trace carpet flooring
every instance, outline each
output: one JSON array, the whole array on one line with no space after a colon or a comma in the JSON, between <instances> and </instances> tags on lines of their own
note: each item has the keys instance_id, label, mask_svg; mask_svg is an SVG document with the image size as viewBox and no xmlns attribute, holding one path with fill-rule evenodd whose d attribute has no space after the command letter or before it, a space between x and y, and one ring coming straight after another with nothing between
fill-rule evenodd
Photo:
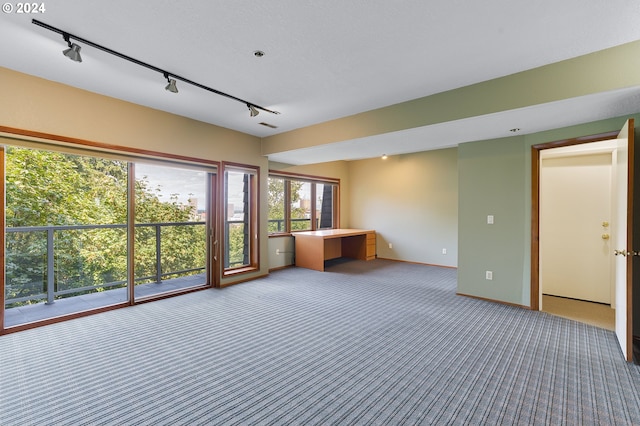
<instances>
[{"instance_id":1,"label":"carpet flooring","mask_svg":"<svg viewBox=\"0 0 640 426\"><path fill-rule=\"evenodd\" d=\"M613 332L552 315L455 295L456 270L375 259L371 261L333 262L324 273L294 267L272 273L268 277L221 289L212 289L42 327L0 337L0 425L347 425L482 424L623 425L640 424L640 368L624 361Z\"/></svg>"}]
</instances>

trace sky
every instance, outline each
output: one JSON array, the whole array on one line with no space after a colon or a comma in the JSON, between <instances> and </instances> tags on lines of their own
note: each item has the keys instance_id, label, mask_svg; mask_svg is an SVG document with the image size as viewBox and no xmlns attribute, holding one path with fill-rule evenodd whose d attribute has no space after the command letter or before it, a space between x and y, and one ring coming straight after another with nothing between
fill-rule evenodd
<instances>
[{"instance_id":1,"label":"sky","mask_svg":"<svg viewBox=\"0 0 640 426\"><path fill-rule=\"evenodd\" d=\"M178 201L187 205L189 199L198 198L198 208L203 209L206 201L206 172L180 168L154 165L141 163L136 163L135 168L136 179L138 180L146 176L150 188L154 190L159 187L161 191L158 195L161 201L170 201L171 194L178 194Z\"/></svg>"},{"instance_id":2,"label":"sky","mask_svg":"<svg viewBox=\"0 0 640 426\"><path fill-rule=\"evenodd\" d=\"M198 198L198 209L204 209L206 200L206 186L207 172L192 169L173 167L175 166L161 166L153 164L136 163L135 167L136 179L142 179L145 175L151 189L160 188L159 196L161 201L169 201L171 194L178 194L178 201L187 205L189 199ZM229 202L237 206L241 205L243 198L243 192L242 179L232 180L229 183Z\"/></svg>"}]
</instances>

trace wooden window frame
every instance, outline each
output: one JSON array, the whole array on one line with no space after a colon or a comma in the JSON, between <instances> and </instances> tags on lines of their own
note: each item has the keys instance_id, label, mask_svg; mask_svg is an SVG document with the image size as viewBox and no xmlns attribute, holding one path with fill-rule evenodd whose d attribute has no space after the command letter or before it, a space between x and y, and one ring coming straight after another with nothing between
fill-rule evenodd
<instances>
[{"instance_id":1,"label":"wooden window frame","mask_svg":"<svg viewBox=\"0 0 640 426\"><path fill-rule=\"evenodd\" d=\"M318 230L316 212L316 192L317 184L330 185L334 188L333 194L332 207L333 224L332 228L324 228L327 229L340 229L339 221L340 203L340 179L317 176L270 170L269 173L269 178L275 178L284 179L284 213L285 229L281 232L269 233L269 237L285 236L297 232L310 231L314 231ZM291 230L291 181L307 182L311 184L311 228L306 230L294 231Z\"/></svg>"},{"instance_id":2,"label":"wooden window frame","mask_svg":"<svg viewBox=\"0 0 640 426\"><path fill-rule=\"evenodd\" d=\"M246 172L249 176L249 216L248 221L250 241L249 246L249 263L236 267L225 267L227 256L228 258L228 247L224 244L220 244L222 260L221 264L222 276L227 277L246 273L257 272L260 268L259 255L260 239L259 216L260 194L259 189L260 167L246 164L223 162L221 169L221 188L220 192L223 198L225 198L227 182L227 172ZM219 225L220 232L223 240L226 240L226 234L227 208L226 199L221 199L220 204L225 211L220 216L221 223Z\"/></svg>"}]
</instances>

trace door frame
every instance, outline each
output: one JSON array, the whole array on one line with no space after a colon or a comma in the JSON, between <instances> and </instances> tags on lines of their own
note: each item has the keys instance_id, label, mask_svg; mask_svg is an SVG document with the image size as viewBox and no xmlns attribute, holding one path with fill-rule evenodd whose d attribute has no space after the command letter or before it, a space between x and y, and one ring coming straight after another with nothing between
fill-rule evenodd
<instances>
[{"instance_id":1,"label":"door frame","mask_svg":"<svg viewBox=\"0 0 640 426\"><path fill-rule=\"evenodd\" d=\"M530 296L530 309L536 311L540 310L540 299L539 295L540 287L540 276L539 272L540 262L539 244L540 232L539 220L540 194L540 151L547 149L597 142L614 139L618 137L619 131L613 131L593 135L532 145L531 149L532 173L531 210L531 273Z\"/></svg>"}]
</instances>

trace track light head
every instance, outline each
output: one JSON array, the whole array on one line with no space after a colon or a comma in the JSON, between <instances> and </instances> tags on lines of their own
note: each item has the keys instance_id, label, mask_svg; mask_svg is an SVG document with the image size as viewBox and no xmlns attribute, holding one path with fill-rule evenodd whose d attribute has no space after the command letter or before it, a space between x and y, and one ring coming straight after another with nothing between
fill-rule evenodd
<instances>
[{"instance_id":1,"label":"track light head","mask_svg":"<svg viewBox=\"0 0 640 426\"><path fill-rule=\"evenodd\" d=\"M174 79L170 79L168 73L165 73L164 75L168 82L167 86L165 86L165 90L169 91L173 93L178 93L178 89L177 87L176 80Z\"/></svg>"},{"instance_id":2,"label":"track light head","mask_svg":"<svg viewBox=\"0 0 640 426\"><path fill-rule=\"evenodd\" d=\"M64 50L63 55L76 62L83 62L80 53L81 48L79 45L70 42L68 33L62 36L67 43L69 48Z\"/></svg>"},{"instance_id":3,"label":"track light head","mask_svg":"<svg viewBox=\"0 0 640 426\"><path fill-rule=\"evenodd\" d=\"M251 104L247 104L247 106L250 112L250 117L254 117L258 115L259 113L259 111L252 105Z\"/></svg>"}]
</instances>

